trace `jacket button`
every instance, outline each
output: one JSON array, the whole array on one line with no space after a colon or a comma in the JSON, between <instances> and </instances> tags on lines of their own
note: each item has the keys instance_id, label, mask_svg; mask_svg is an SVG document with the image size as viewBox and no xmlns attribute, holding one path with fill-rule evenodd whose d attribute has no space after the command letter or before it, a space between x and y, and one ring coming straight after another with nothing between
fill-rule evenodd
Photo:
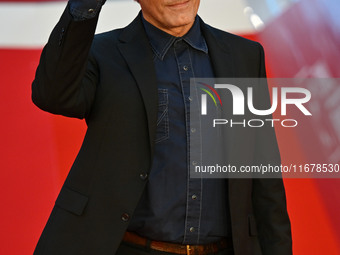
<instances>
[{"instance_id":1,"label":"jacket button","mask_svg":"<svg viewBox=\"0 0 340 255\"><path fill-rule=\"evenodd\" d=\"M148 178L148 174L146 173L142 173L141 172L140 177L142 180L146 180Z\"/></svg>"},{"instance_id":2,"label":"jacket button","mask_svg":"<svg viewBox=\"0 0 340 255\"><path fill-rule=\"evenodd\" d=\"M123 213L121 217L122 221L127 222L128 221L130 217L128 213Z\"/></svg>"}]
</instances>

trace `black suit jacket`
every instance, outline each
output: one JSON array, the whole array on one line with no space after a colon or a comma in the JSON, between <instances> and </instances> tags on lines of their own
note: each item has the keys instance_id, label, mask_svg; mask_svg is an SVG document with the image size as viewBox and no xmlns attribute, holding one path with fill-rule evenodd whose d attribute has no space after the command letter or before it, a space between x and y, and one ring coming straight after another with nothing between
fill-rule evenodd
<instances>
[{"instance_id":1,"label":"black suit jacket","mask_svg":"<svg viewBox=\"0 0 340 255\"><path fill-rule=\"evenodd\" d=\"M158 106L156 77L151 49L139 16L127 27L95 36L93 40L97 19L74 22L67 9L54 29L42 53L40 62L32 88L32 99L37 106L46 111L66 116L86 119L88 129L82 146L56 201L52 212L35 250L35 255L111 255L115 253L146 184L153 156ZM229 200L231 215L233 244L236 255L264 254L269 255L291 255L290 225L286 209L284 188L281 179L266 180L256 179L229 179ZM214 71L217 77L259 77L265 75L263 50L259 44L213 28L201 22L202 31L207 42ZM247 142L248 148L242 157L252 163L259 158L263 162L280 159L276 143L257 143L262 137L269 136L275 140L274 131L250 133L245 137L235 132L227 140L232 151L229 156L232 163L236 154L245 149L240 146L240 138ZM257 155L256 146L269 149L267 155ZM267 87L262 87L263 93L268 96Z\"/></svg>"}]
</instances>

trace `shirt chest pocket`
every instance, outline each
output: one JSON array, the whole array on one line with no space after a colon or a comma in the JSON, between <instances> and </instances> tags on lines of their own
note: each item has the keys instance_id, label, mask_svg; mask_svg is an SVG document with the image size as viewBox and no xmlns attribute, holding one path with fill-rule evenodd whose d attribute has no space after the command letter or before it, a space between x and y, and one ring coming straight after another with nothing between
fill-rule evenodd
<instances>
[{"instance_id":1,"label":"shirt chest pocket","mask_svg":"<svg viewBox=\"0 0 340 255\"><path fill-rule=\"evenodd\" d=\"M156 138L155 143L158 143L168 139L169 137L169 124L168 103L168 90L166 89L158 89L158 114L157 123Z\"/></svg>"}]
</instances>

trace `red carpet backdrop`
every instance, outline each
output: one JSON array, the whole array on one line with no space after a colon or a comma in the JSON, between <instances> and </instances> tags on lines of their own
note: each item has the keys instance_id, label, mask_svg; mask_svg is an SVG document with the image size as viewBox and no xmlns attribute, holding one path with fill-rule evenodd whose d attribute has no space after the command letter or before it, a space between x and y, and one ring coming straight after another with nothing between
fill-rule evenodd
<instances>
[{"instance_id":1,"label":"red carpet backdrop","mask_svg":"<svg viewBox=\"0 0 340 255\"><path fill-rule=\"evenodd\" d=\"M30 27L22 15L27 10L42 27L47 16L40 10L46 7L45 3L25 1L12 2L0 0L0 14L16 19L16 24L0 22L0 69L1 75L0 98L0 168L1 172L0 185L0 255L24 255L32 254L36 243L49 215L57 195L81 144L86 128L84 121L55 116L41 111L30 100L30 88L39 59L42 46L40 42L38 27ZM301 77L340 77L339 61L340 57L340 4L338 0L300 0L293 4L286 10L266 24L263 29L247 33L241 30L238 34L261 42L265 48L268 73L269 77L282 77L286 78ZM289 212L292 223L294 255L340 255L340 179L285 179ZM340 127L330 113L340 106L340 88L337 87L328 92L333 95L338 93L337 102L333 108L327 108L327 98L316 94L319 105L325 112L322 124L310 122L303 135L295 129L276 128L283 163L322 161L329 162L331 154L333 163L340 163ZM334 141L327 144L323 142L321 132L328 134ZM56 17L60 16L62 8L55 12ZM16 43L7 38L18 38ZM230 1L231 9L234 2Z\"/></svg>"}]
</instances>

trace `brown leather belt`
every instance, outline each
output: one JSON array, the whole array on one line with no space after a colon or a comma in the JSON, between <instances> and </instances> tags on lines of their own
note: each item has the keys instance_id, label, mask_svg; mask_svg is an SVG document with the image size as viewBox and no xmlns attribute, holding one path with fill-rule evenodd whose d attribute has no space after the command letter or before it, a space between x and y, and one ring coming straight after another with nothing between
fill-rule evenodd
<instances>
[{"instance_id":1,"label":"brown leather belt","mask_svg":"<svg viewBox=\"0 0 340 255\"><path fill-rule=\"evenodd\" d=\"M131 232L126 232L123 238L124 242L144 247L148 247L151 249L159 251L177 254L198 255L204 255L216 253L222 250L232 246L232 241L229 239L224 239L216 243L207 244L201 245L184 245L178 244L159 241L152 241Z\"/></svg>"}]
</instances>

